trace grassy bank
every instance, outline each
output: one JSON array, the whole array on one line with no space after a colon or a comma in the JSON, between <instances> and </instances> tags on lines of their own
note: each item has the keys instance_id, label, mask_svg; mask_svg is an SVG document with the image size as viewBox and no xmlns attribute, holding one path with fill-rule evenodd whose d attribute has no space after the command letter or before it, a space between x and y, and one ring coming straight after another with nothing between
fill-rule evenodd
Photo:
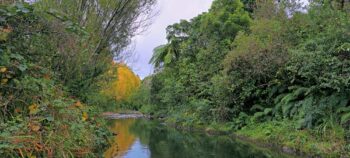
<instances>
[{"instance_id":1,"label":"grassy bank","mask_svg":"<svg viewBox=\"0 0 350 158\"><path fill-rule=\"evenodd\" d=\"M231 135L236 138L245 142L248 142L260 147L269 149L276 152L282 152L288 155L299 157L348 157L350 153L347 147L345 129L339 126L331 129L329 128L321 128L313 130L309 129L298 129L295 122L290 120L280 121L272 121L261 123L251 123L238 130L235 130L230 122L225 123L199 124L195 124L187 122L178 122L174 121L174 118L162 118L169 125L182 130L200 131L204 131L209 134L218 135Z\"/></svg>"},{"instance_id":2,"label":"grassy bank","mask_svg":"<svg viewBox=\"0 0 350 158\"><path fill-rule=\"evenodd\" d=\"M247 137L252 140L260 142L264 142L268 144L274 144L278 146L285 152L290 153L294 153L298 155L317 157L349 157L349 152L346 141L345 136L344 129L340 127L333 129L328 129L325 131L320 131L324 129L314 130L306 129L302 130L298 130L294 124L289 121L273 121L259 124L255 124L249 125L240 130L235 133L238 135Z\"/></svg>"}]
</instances>

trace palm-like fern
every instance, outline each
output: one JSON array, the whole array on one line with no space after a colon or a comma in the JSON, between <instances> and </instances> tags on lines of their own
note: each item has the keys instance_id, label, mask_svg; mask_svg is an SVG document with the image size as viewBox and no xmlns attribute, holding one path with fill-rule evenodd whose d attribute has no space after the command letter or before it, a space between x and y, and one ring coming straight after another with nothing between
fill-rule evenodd
<instances>
[{"instance_id":1,"label":"palm-like fern","mask_svg":"<svg viewBox=\"0 0 350 158\"><path fill-rule=\"evenodd\" d=\"M178 51L180 41L175 39L174 39L168 44L159 46L154 49L152 58L151 59L149 63L154 65L154 66L159 68L160 67L164 64L168 65L178 60L179 56L179 49Z\"/></svg>"},{"instance_id":2,"label":"palm-like fern","mask_svg":"<svg viewBox=\"0 0 350 158\"><path fill-rule=\"evenodd\" d=\"M349 102L349 96L345 93L341 93L321 94L316 91L312 92L310 88L300 87L293 90L286 94L282 94L281 96L276 98L277 105L274 110L274 115L280 115L286 118L291 118L299 120L299 127L301 128L305 127L310 128L314 127L315 125L319 125L327 123L329 116L338 116L335 118L331 118L332 120L342 124L346 123L350 121L350 107L347 106Z\"/></svg>"},{"instance_id":3,"label":"palm-like fern","mask_svg":"<svg viewBox=\"0 0 350 158\"><path fill-rule=\"evenodd\" d=\"M149 62L149 63L154 65L156 67L160 67L163 62L165 61L165 57L166 57L168 52L167 51L167 45L161 45L157 47L153 50L153 55Z\"/></svg>"}]
</instances>

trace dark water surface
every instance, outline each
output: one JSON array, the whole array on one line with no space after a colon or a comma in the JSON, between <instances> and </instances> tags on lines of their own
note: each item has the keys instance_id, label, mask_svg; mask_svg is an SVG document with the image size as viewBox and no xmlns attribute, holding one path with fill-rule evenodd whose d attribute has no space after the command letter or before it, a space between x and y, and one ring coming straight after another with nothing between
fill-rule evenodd
<instances>
[{"instance_id":1,"label":"dark water surface","mask_svg":"<svg viewBox=\"0 0 350 158\"><path fill-rule=\"evenodd\" d=\"M105 152L105 158L114 158L112 157L121 158L267 158L271 157L282 158L286 156L266 150L260 149L253 146L234 139L228 136L210 136L206 134L181 131L162 125L158 122L141 119L121 119L119 120L114 120L111 129L116 134L114 145Z\"/></svg>"}]
</instances>

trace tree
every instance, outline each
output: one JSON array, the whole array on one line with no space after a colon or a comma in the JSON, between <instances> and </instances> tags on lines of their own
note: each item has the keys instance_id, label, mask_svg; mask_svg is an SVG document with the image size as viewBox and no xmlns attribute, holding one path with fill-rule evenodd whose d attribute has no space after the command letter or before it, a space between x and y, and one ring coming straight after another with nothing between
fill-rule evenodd
<instances>
[{"instance_id":1,"label":"tree","mask_svg":"<svg viewBox=\"0 0 350 158\"><path fill-rule=\"evenodd\" d=\"M155 0L123 0L119 1L109 0L39 0L33 4L41 10L49 13L48 18L57 23L63 21L65 25L53 25L54 29L59 30L65 29L71 32L75 32L84 37L78 38L69 34L57 34L57 39L60 44L58 52L52 68L59 73L61 82L68 87L71 94L79 97L85 100L89 98L83 93L90 91L98 92L100 87L96 84L103 74L107 71L113 59L122 56L122 53L130 43L130 39L139 32L141 28L148 24L148 19L152 16L151 9L156 2Z\"/></svg>"},{"instance_id":2,"label":"tree","mask_svg":"<svg viewBox=\"0 0 350 158\"><path fill-rule=\"evenodd\" d=\"M35 4L46 10L51 9L55 9L73 18L81 27L85 27L92 36L90 39L93 45L94 44L94 54L100 54L104 49L109 48L114 55L118 55L130 42L130 38L134 36L140 28L148 24L148 21L151 15L151 8L157 2L154 0L123 0L119 1L107 0L78 0L74 1L68 0L40 0Z\"/></svg>"},{"instance_id":3,"label":"tree","mask_svg":"<svg viewBox=\"0 0 350 158\"><path fill-rule=\"evenodd\" d=\"M115 75L117 76L113 76L114 80L112 80L107 83L103 83L105 88L101 91L105 94L114 98L118 101L124 101L126 100L134 93L139 89L141 81L140 81L139 77L134 74L131 69L124 64L113 64L116 66L113 66L111 70L106 73L110 73L107 75ZM117 69L116 74L113 73L114 69Z\"/></svg>"},{"instance_id":4,"label":"tree","mask_svg":"<svg viewBox=\"0 0 350 158\"><path fill-rule=\"evenodd\" d=\"M222 70L221 62L230 49L230 45L235 38L239 31L246 31L249 26L251 21L249 13L243 9L244 5L240 1L222 0L215 0L208 13L204 13L188 21L183 20L178 23L169 26L166 28L168 44L160 46L155 49L151 62L157 67L162 67L152 79L151 93L154 103L159 104L159 109L165 109L168 107L174 107L178 108L188 105L192 100L194 104L201 103L211 106L212 94L210 88L212 84L211 80L218 71Z\"/></svg>"}]
</instances>

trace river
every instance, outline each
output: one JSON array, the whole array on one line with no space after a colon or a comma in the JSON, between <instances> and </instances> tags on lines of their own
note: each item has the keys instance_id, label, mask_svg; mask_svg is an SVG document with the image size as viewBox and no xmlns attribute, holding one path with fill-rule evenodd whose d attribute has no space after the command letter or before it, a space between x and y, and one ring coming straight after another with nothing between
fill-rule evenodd
<instances>
[{"instance_id":1,"label":"river","mask_svg":"<svg viewBox=\"0 0 350 158\"><path fill-rule=\"evenodd\" d=\"M199 132L180 131L166 126L156 121L152 121L144 119L118 119L111 122L111 128L112 132L117 134L114 139L114 143L112 145L104 154L104 158L270 158L272 157L281 158L286 156L279 153L275 153L265 149L261 149L228 136L212 136Z\"/></svg>"}]
</instances>

